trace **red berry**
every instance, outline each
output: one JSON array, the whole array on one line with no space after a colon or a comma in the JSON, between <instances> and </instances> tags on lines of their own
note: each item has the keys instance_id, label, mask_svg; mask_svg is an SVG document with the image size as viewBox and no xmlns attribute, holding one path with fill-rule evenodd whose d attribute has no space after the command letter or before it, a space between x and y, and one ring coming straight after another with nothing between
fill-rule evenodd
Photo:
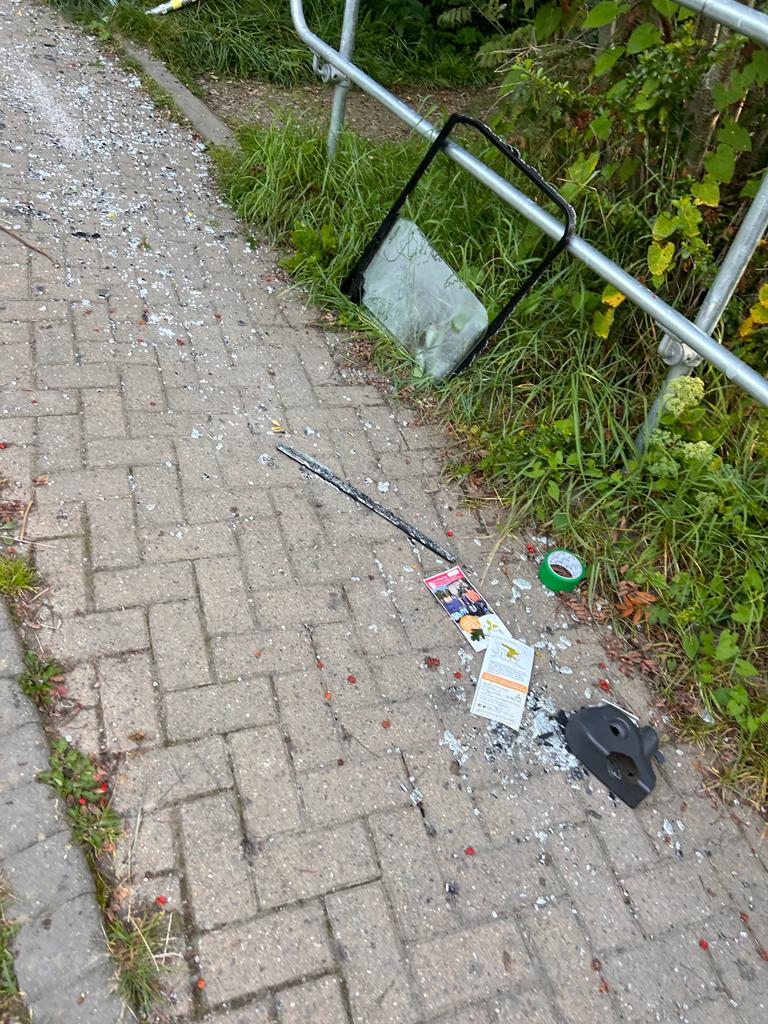
<instances>
[{"instance_id":1,"label":"red berry","mask_svg":"<svg viewBox=\"0 0 768 1024\"><path fill-rule=\"evenodd\" d=\"M108 790L108 783L106 782L102 782L99 788L103 792L107 792Z\"/></svg>"},{"instance_id":2,"label":"red berry","mask_svg":"<svg viewBox=\"0 0 768 1024\"><path fill-rule=\"evenodd\" d=\"M456 671L454 674L454 678L458 680L462 678L462 674L461 671Z\"/></svg>"},{"instance_id":3,"label":"red berry","mask_svg":"<svg viewBox=\"0 0 768 1024\"><path fill-rule=\"evenodd\" d=\"M154 901L156 905L161 907L167 904L168 901L166 895L158 895Z\"/></svg>"},{"instance_id":4,"label":"red berry","mask_svg":"<svg viewBox=\"0 0 768 1024\"><path fill-rule=\"evenodd\" d=\"M599 679L598 684L599 688L605 692L610 692L610 682L606 679Z\"/></svg>"},{"instance_id":5,"label":"red berry","mask_svg":"<svg viewBox=\"0 0 768 1024\"><path fill-rule=\"evenodd\" d=\"M474 856L476 853L475 847L469 846L465 849L465 855L470 856Z\"/></svg>"},{"instance_id":6,"label":"red berry","mask_svg":"<svg viewBox=\"0 0 768 1024\"><path fill-rule=\"evenodd\" d=\"M196 987L201 990L206 987L206 982L203 977L199 977L196 982Z\"/></svg>"},{"instance_id":7,"label":"red berry","mask_svg":"<svg viewBox=\"0 0 768 1024\"><path fill-rule=\"evenodd\" d=\"M529 554L534 554L536 549L535 549L534 545L533 545L529 543L527 544L526 545L526 549Z\"/></svg>"},{"instance_id":8,"label":"red berry","mask_svg":"<svg viewBox=\"0 0 768 1024\"><path fill-rule=\"evenodd\" d=\"M353 684L357 682L356 676L353 674L348 674L347 679L348 683Z\"/></svg>"},{"instance_id":9,"label":"red berry","mask_svg":"<svg viewBox=\"0 0 768 1024\"><path fill-rule=\"evenodd\" d=\"M706 950L709 948L709 944L707 940L705 938L701 938L699 941L699 945L702 950Z\"/></svg>"},{"instance_id":10,"label":"red berry","mask_svg":"<svg viewBox=\"0 0 768 1024\"><path fill-rule=\"evenodd\" d=\"M82 797L80 797L78 801L79 805L85 805L87 802L86 798Z\"/></svg>"},{"instance_id":11,"label":"red berry","mask_svg":"<svg viewBox=\"0 0 768 1024\"><path fill-rule=\"evenodd\" d=\"M316 661L316 666L319 670L320 669L324 668L324 664L322 660L318 658Z\"/></svg>"},{"instance_id":12,"label":"red berry","mask_svg":"<svg viewBox=\"0 0 768 1024\"><path fill-rule=\"evenodd\" d=\"M448 537L452 537L454 536L453 531L449 530L445 532Z\"/></svg>"},{"instance_id":13,"label":"red berry","mask_svg":"<svg viewBox=\"0 0 768 1024\"><path fill-rule=\"evenodd\" d=\"M387 729L391 728L391 721L387 719L383 719L381 723L382 728Z\"/></svg>"},{"instance_id":14,"label":"red berry","mask_svg":"<svg viewBox=\"0 0 768 1024\"><path fill-rule=\"evenodd\" d=\"M343 766L345 762L344 759L345 758L340 757L337 759L337 763L339 766Z\"/></svg>"},{"instance_id":15,"label":"red berry","mask_svg":"<svg viewBox=\"0 0 768 1024\"><path fill-rule=\"evenodd\" d=\"M324 697L325 695L325 700L330 701L332 696L331 691L326 691Z\"/></svg>"}]
</instances>

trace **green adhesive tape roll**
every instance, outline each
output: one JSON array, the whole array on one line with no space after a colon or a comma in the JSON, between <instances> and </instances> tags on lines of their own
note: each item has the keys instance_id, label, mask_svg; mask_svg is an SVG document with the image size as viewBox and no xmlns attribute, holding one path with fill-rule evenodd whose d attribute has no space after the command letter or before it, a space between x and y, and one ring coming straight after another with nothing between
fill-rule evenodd
<instances>
[{"instance_id":1,"label":"green adhesive tape roll","mask_svg":"<svg viewBox=\"0 0 768 1024\"><path fill-rule=\"evenodd\" d=\"M545 556L539 568L539 580L552 591L572 591L582 582L586 575L586 566L575 554L563 549L559 549L548 552Z\"/></svg>"}]
</instances>

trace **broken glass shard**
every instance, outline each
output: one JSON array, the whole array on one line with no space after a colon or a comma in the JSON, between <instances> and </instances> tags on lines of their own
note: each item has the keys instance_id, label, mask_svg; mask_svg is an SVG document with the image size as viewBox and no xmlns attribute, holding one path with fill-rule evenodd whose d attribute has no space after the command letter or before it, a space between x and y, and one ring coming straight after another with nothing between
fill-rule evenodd
<instances>
[{"instance_id":1,"label":"broken glass shard","mask_svg":"<svg viewBox=\"0 0 768 1024\"><path fill-rule=\"evenodd\" d=\"M483 305L433 248L415 223L405 219L398 219L365 270L363 277L363 303L379 324L411 353L426 374L443 379L458 367L488 326L488 315Z\"/></svg>"}]
</instances>

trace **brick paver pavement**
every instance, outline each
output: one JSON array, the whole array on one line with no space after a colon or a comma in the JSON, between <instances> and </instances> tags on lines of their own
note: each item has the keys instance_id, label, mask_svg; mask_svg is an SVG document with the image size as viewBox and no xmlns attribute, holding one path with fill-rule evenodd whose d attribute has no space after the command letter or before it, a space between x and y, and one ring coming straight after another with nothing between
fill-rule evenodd
<instances>
[{"instance_id":1,"label":"brick paver pavement","mask_svg":"<svg viewBox=\"0 0 768 1024\"><path fill-rule=\"evenodd\" d=\"M686 1022L757 1022L768 1003L766 849L742 807L719 808L702 791L692 752L669 745L657 789L634 813L612 802L601 785L561 770L533 705L516 748L505 752L467 706L478 664L419 581L439 562L274 451L273 420L285 426L292 443L319 456L439 539L447 534L516 635L538 645L534 688L558 706L577 707L605 675L616 698L649 719L645 687L609 664L599 638L541 590L520 540L497 549L494 530L441 479L442 438L333 361L335 341L275 278L273 252L249 248L234 218L220 203L202 146L155 111L134 78L46 9L0 0L0 215L62 264L61 270L0 234L0 302L2 470L16 495L37 501L29 526L39 568L53 587L44 644L70 667L69 690L82 707L62 729L86 750L118 754L116 797L130 836L116 858L141 899L167 895L183 937L188 967L174 976L173 1015L189 1020L328 1024Z\"/></svg>"}]
</instances>

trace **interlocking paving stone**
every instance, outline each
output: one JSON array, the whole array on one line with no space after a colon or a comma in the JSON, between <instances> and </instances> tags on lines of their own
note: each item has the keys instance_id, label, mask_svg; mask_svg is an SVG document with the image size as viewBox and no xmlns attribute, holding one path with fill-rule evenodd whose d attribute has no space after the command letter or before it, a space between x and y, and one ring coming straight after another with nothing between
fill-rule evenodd
<instances>
[{"instance_id":1,"label":"interlocking paving stone","mask_svg":"<svg viewBox=\"0 0 768 1024\"><path fill-rule=\"evenodd\" d=\"M241 838L241 828L236 806L231 794L222 794L197 800L180 809L187 882L190 888L192 907L197 926L202 929L208 929L255 915L257 907L253 892L250 874Z\"/></svg>"},{"instance_id":2,"label":"interlocking paving stone","mask_svg":"<svg viewBox=\"0 0 768 1024\"><path fill-rule=\"evenodd\" d=\"M411 1024L419 1017L411 991L407 971L387 902L380 884L372 884L327 897L326 902L341 961L341 969L347 984L353 1019L378 1024L385 1021L391 1024Z\"/></svg>"},{"instance_id":3,"label":"interlocking paving stone","mask_svg":"<svg viewBox=\"0 0 768 1024\"><path fill-rule=\"evenodd\" d=\"M207 979L206 998L213 1004L257 993L267 988L280 985L291 980L327 971L333 965L333 956L325 919L319 902L309 902L304 905L275 911L253 921L210 932L200 938L200 965L203 976Z\"/></svg>"},{"instance_id":4,"label":"interlocking paving stone","mask_svg":"<svg viewBox=\"0 0 768 1024\"><path fill-rule=\"evenodd\" d=\"M280 1024L348 1024L349 1019L344 1002L338 979L331 976L326 976L302 985L282 990L276 998L276 1005Z\"/></svg>"},{"instance_id":5,"label":"interlocking paving stone","mask_svg":"<svg viewBox=\"0 0 768 1024\"><path fill-rule=\"evenodd\" d=\"M369 881L377 876L379 872L364 825L356 821L331 829L280 835L262 844L253 861L254 874L259 898L264 906L276 906Z\"/></svg>"}]
</instances>

